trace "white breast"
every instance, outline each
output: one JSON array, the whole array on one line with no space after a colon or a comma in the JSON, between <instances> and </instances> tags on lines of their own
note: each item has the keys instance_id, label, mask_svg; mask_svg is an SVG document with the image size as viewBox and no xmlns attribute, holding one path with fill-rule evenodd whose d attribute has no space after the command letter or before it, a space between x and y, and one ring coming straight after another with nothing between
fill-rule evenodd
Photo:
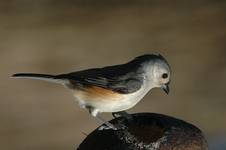
<instances>
[{"instance_id":1,"label":"white breast","mask_svg":"<svg viewBox=\"0 0 226 150\"><path fill-rule=\"evenodd\" d=\"M114 105L112 102L112 106L114 106L110 108L112 108L110 112L115 112L122 111L129 109L133 107L147 94L150 89L151 88L149 88L144 85L141 89L134 93L124 95L124 99L123 99L119 101L114 103ZM105 110L104 112L108 112L110 111Z\"/></svg>"},{"instance_id":2,"label":"white breast","mask_svg":"<svg viewBox=\"0 0 226 150\"><path fill-rule=\"evenodd\" d=\"M76 99L82 107L87 106L91 106L96 109L98 109L99 112L117 112L126 110L131 108L137 104L148 92L151 88L149 85L145 84L141 87L141 89L134 93L126 94L121 94L120 96L112 98L104 99L103 98L102 96L98 97L95 97L95 99L88 97L82 96L84 95L78 92L73 92Z\"/></svg>"}]
</instances>

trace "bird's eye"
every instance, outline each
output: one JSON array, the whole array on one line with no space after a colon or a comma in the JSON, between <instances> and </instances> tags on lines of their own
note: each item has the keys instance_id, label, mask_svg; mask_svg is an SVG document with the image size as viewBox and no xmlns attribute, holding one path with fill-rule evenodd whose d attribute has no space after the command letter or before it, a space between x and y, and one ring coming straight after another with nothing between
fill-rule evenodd
<instances>
[{"instance_id":1,"label":"bird's eye","mask_svg":"<svg viewBox=\"0 0 226 150\"><path fill-rule=\"evenodd\" d=\"M167 72L166 74L165 72L163 75L162 73L162 78L166 79L168 76Z\"/></svg>"}]
</instances>

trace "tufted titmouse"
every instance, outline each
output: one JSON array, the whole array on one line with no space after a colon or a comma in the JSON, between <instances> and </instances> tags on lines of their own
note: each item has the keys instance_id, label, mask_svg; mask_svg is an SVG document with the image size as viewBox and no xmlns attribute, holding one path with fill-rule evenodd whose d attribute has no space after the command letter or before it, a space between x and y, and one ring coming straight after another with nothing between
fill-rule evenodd
<instances>
[{"instance_id":1,"label":"tufted titmouse","mask_svg":"<svg viewBox=\"0 0 226 150\"><path fill-rule=\"evenodd\" d=\"M55 75L51 75L31 73L21 73L15 74L11 77L19 78L23 78L43 80L62 84L66 87L70 89L75 97L80 106L89 110L90 114L106 124L108 126L111 128L116 129L112 124L103 120L99 115L99 113L106 112L117 112L124 111L131 108L137 104L152 88L159 87L163 89L168 95L169 91L169 86L171 71L169 65L164 57L160 55L149 54L137 57L128 63L100 68L91 69L74 72L65 74Z\"/></svg>"}]
</instances>

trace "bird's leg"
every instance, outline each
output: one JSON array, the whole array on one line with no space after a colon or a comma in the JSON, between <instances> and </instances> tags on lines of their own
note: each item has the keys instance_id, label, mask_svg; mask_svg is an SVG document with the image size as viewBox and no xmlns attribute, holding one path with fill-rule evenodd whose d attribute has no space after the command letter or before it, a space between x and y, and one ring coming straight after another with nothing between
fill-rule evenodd
<instances>
[{"instance_id":1,"label":"bird's leg","mask_svg":"<svg viewBox=\"0 0 226 150\"><path fill-rule=\"evenodd\" d=\"M133 119L132 115L131 115L125 111L122 111L118 112L113 112L112 115L114 118L121 117L123 117L130 121L131 120Z\"/></svg>"},{"instance_id":2,"label":"bird's leg","mask_svg":"<svg viewBox=\"0 0 226 150\"><path fill-rule=\"evenodd\" d=\"M105 124L107 126L103 127L104 126L100 127L99 131L100 130L105 129L110 129L117 130L117 128L112 124L107 121L106 121L102 118L99 116L99 112L98 109L90 108L89 109L89 113L98 120L101 124Z\"/></svg>"},{"instance_id":3,"label":"bird's leg","mask_svg":"<svg viewBox=\"0 0 226 150\"><path fill-rule=\"evenodd\" d=\"M118 130L118 128L114 126L114 125L107 121L106 121L98 115L96 117L98 121L105 124L107 126L102 126L98 129L101 130L105 129L105 130L109 129Z\"/></svg>"},{"instance_id":4,"label":"bird's leg","mask_svg":"<svg viewBox=\"0 0 226 150\"><path fill-rule=\"evenodd\" d=\"M119 123L122 129L128 128L125 126L125 121L129 123L133 122L133 116L128 113L125 111L121 111L119 112L113 112L112 114L114 118L122 117L122 119L118 119L118 123Z\"/></svg>"}]
</instances>

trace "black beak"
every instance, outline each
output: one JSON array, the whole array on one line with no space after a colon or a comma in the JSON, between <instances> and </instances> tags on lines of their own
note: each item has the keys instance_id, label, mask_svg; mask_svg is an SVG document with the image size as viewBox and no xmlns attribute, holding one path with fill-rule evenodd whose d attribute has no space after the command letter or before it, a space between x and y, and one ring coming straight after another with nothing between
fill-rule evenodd
<instances>
[{"instance_id":1,"label":"black beak","mask_svg":"<svg viewBox=\"0 0 226 150\"><path fill-rule=\"evenodd\" d=\"M164 85L163 84L162 88L166 94L169 94L170 89L169 88L169 84L168 83Z\"/></svg>"}]
</instances>

